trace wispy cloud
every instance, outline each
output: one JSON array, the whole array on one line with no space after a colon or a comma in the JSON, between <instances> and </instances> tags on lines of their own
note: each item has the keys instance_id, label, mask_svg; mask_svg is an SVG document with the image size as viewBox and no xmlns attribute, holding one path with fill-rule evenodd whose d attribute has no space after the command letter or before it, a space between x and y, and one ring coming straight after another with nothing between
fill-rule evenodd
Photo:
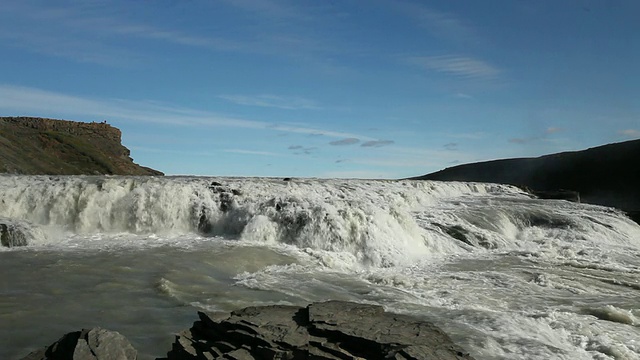
<instances>
[{"instance_id":1,"label":"wispy cloud","mask_svg":"<svg viewBox=\"0 0 640 360\"><path fill-rule=\"evenodd\" d=\"M230 153L242 154L251 155L272 156L284 156L281 154L274 153L272 152L255 150L237 149L224 149L223 152Z\"/></svg>"},{"instance_id":2,"label":"wispy cloud","mask_svg":"<svg viewBox=\"0 0 640 360\"><path fill-rule=\"evenodd\" d=\"M304 134L321 134L328 137L337 138L362 138L370 140L370 138L354 134L330 130L265 122L232 117L204 111L148 101L131 101L119 99L98 99L86 98L31 88L0 84L0 110L6 113L16 113L46 116L78 117L89 120L115 119L172 125L187 126L228 127L266 130L280 132Z\"/></svg>"},{"instance_id":3,"label":"wispy cloud","mask_svg":"<svg viewBox=\"0 0 640 360\"><path fill-rule=\"evenodd\" d=\"M290 110L311 109L318 109L320 108L315 101L300 97L292 97L273 95L257 95L253 96L241 95L220 95L218 97L236 104L249 106L268 107Z\"/></svg>"},{"instance_id":4,"label":"wispy cloud","mask_svg":"<svg viewBox=\"0 0 640 360\"><path fill-rule=\"evenodd\" d=\"M155 25L136 21L123 16L116 6L103 2L86 2L72 6L61 4L37 4L27 1L11 4L2 4L4 14L0 18L12 21L0 21L0 39L8 40L13 46L27 49L34 52L81 62L89 62L101 65L114 66L137 64L144 55L144 51L151 51L151 47L137 46L135 50L125 49L125 44L136 39L153 41L176 45L216 51L256 54L268 54L276 56L298 56L304 50L317 49L314 42L301 36L282 38L262 31L222 37L209 33L203 36L173 29L170 24ZM268 12L270 16L283 16L294 17L295 13L276 3L264 0L239 0L231 2L234 6L252 9L262 14ZM282 49L299 49L298 53ZM322 47L326 52L330 47ZM291 44L293 38L298 39Z\"/></svg>"},{"instance_id":5,"label":"wispy cloud","mask_svg":"<svg viewBox=\"0 0 640 360\"><path fill-rule=\"evenodd\" d=\"M289 150L292 150L295 155L299 155L303 154L308 155L312 153L313 151L317 149L317 147L305 147L301 145L293 145L288 147Z\"/></svg>"},{"instance_id":6,"label":"wispy cloud","mask_svg":"<svg viewBox=\"0 0 640 360\"><path fill-rule=\"evenodd\" d=\"M636 129L627 129L625 130L618 131L619 135L621 135L628 138L640 138L640 130Z\"/></svg>"},{"instance_id":7,"label":"wispy cloud","mask_svg":"<svg viewBox=\"0 0 640 360\"><path fill-rule=\"evenodd\" d=\"M137 146L128 146L128 148L137 152L153 153L164 154L170 154L183 155L203 157L219 157L220 153L216 151L190 151L180 150L166 149Z\"/></svg>"},{"instance_id":8,"label":"wispy cloud","mask_svg":"<svg viewBox=\"0 0 640 360\"><path fill-rule=\"evenodd\" d=\"M564 131L562 130L564 129L557 127L550 127L545 130L545 134L552 134L556 133Z\"/></svg>"},{"instance_id":9,"label":"wispy cloud","mask_svg":"<svg viewBox=\"0 0 640 360\"><path fill-rule=\"evenodd\" d=\"M454 95L456 98L463 99L474 99L474 97L468 94L464 93L457 93Z\"/></svg>"},{"instance_id":10,"label":"wispy cloud","mask_svg":"<svg viewBox=\"0 0 640 360\"><path fill-rule=\"evenodd\" d=\"M303 16L301 13L291 6L286 6L284 2L280 2L268 0L222 0L227 4L237 8L243 10L265 17L278 19L285 18L293 18L298 19Z\"/></svg>"},{"instance_id":11,"label":"wispy cloud","mask_svg":"<svg viewBox=\"0 0 640 360\"><path fill-rule=\"evenodd\" d=\"M507 140L509 143L518 144L525 144L534 140L536 139L532 138L511 138Z\"/></svg>"},{"instance_id":12,"label":"wispy cloud","mask_svg":"<svg viewBox=\"0 0 640 360\"><path fill-rule=\"evenodd\" d=\"M370 141L367 141L361 144L362 147L381 147L394 144L394 141L390 140L374 140Z\"/></svg>"},{"instance_id":13,"label":"wispy cloud","mask_svg":"<svg viewBox=\"0 0 640 360\"><path fill-rule=\"evenodd\" d=\"M51 34L41 33L36 33L29 31L5 31L0 28L0 40L2 40L10 46L23 49L40 54L62 58L70 59L76 62L83 63L89 63L114 67L127 67L133 64L140 63L141 55L131 50L101 42L83 38L76 38L62 37Z\"/></svg>"},{"instance_id":14,"label":"wispy cloud","mask_svg":"<svg viewBox=\"0 0 640 360\"><path fill-rule=\"evenodd\" d=\"M418 2L414 3L403 1L392 1L389 5L394 9L427 30L431 36L447 40L462 45L477 45L483 43L478 35L478 31L474 27L459 16L455 14L438 10L421 4Z\"/></svg>"},{"instance_id":15,"label":"wispy cloud","mask_svg":"<svg viewBox=\"0 0 640 360\"><path fill-rule=\"evenodd\" d=\"M412 63L433 71L448 74L459 78L468 79L493 79L497 77L501 71L488 63L481 60L468 57L452 55L443 55L441 56L435 56L413 57L408 58L408 61Z\"/></svg>"},{"instance_id":16,"label":"wispy cloud","mask_svg":"<svg viewBox=\"0 0 640 360\"><path fill-rule=\"evenodd\" d=\"M113 35L122 35L147 39L162 41L179 45L225 51L232 51L245 50L249 47L247 43L209 36L207 37L197 36L181 32L161 29L148 25L134 24L130 24L108 20L104 25L96 30Z\"/></svg>"},{"instance_id":17,"label":"wispy cloud","mask_svg":"<svg viewBox=\"0 0 640 360\"><path fill-rule=\"evenodd\" d=\"M341 146L352 145L356 144L360 142L360 140L356 138L346 138L344 139L338 140L330 142L329 144L335 146Z\"/></svg>"},{"instance_id":18,"label":"wispy cloud","mask_svg":"<svg viewBox=\"0 0 640 360\"><path fill-rule=\"evenodd\" d=\"M522 145L536 142L550 142L554 141L549 136L563 131L563 129L558 127L549 127L542 132L542 133L538 135L534 135L526 137L516 137L508 139L509 144L510 143Z\"/></svg>"},{"instance_id":19,"label":"wispy cloud","mask_svg":"<svg viewBox=\"0 0 640 360\"><path fill-rule=\"evenodd\" d=\"M448 143L442 146L447 150L454 151L452 150L457 150L458 146L458 143Z\"/></svg>"},{"instance_id":20,"label":"wispy cloud","mask_svg":"<svg viewBox=\"0 0 640 360\"><path fill-rule=\"evenodd\" d=\"M446 137L458 139L465 139L476 140L481 139L487 137L487 133L483 132L477 132L473 133L447 133L442 136Z\"/></svg>"}]
</instances>

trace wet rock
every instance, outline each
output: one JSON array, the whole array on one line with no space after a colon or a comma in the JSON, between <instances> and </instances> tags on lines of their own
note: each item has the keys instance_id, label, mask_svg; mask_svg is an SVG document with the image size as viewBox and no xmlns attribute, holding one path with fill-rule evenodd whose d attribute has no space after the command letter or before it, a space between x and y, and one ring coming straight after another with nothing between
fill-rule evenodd
<instances>
[{"instance_id":1,"label":"wet rock","mask_svg":"<svg viewBox=\"0 0 640 360\"><path fill-rule=\"evenodd\" d=\"M230 313L207 314L199 312L200 320L196 321L192 328L177 335L171 351L167 355L166 360L205 359L350 359L472 359L470 355L454 344L446 334L432 324L407 316L387 313L379 306L338 301L320 302L303 307L275 305L276 306L251 307Z\"/></svg>"},{"instance_id":2,"label":"wet rock","mask_svg":"<svg viewBox=\"0 0 640 360\"><path fill-rule=\"evenodd\" d=\"M630 211L626 211L627 216L632 220L639 224L640 224L640 210L628 210Z\"/></svg>"},{"instance_id":3,"label":"wet rock","mask_svg":"<svg viewBox=\"0 0 640 360\"><path fill-rule=\"evenodd\" d=\"M225 186L221 182L212 181L208 189L214 194L218 194L219 198L219 207L220 211L224 212L228 212L233 206L234 196L242 196L242 191L238 189L233 189L229 187Z\"/></svg>"},{"instance_id":4,"label":"wet rock","mask_svg":"<svg viewBox=\"0 0 640 360\"><path fill-rule=\"evenodd\" d=\"M85 360L133 360L137 359L137 352L125 337L117 332L99 328L93 328L69 333L64 336L49 346L31 353L21 360L53 360L62 359Z\"/></svg>"},{"instance_id":5,"label":"wet rock","mask_svg":"<svg viewBox=\"0 0 640 360\"><path fill-rule=\"evenodd\" d=\"M4 219L0 218L0 244L5 247L11 247L26 246L29 244L29 240L34 238L34 236L43 236L40 231L27 222ZM38 232L38 234L34 233Z\"/></svg>"},{"instance_id":6,"label":"wet rock","mask_svg":"<svg viewBox=\"0 0 640 360\"><path fill-rule=\"evenodd\" d=\"M541 199L546 199L565 200L573 202L580 203L580 196L579 192L575 191L567 190L556 190L554 191L533 191L532 193L536 196Z\"/></svg>"}]
</instances>

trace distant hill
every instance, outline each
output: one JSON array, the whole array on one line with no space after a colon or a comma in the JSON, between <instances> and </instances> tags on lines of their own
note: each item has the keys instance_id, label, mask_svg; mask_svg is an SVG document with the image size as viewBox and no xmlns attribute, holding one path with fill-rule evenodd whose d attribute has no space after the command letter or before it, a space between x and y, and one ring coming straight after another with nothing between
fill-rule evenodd
<instances>
[{"instance_id":1,"label":"distant hill","mask_svg":"<svg viewBox=\"0 0 640 360\"><path fill-rule=\"evenodd\" d=\"M121 131L105 123L91 123L28 117L0 117L0 173L61 175L96 174L131 175L163 175L163 173L134 163L130 156L130 151L121 144Z\"/></svg>"},{"instance_id":2,"label":"distant hill","mask_svg":"<svg viewBox=\"0 0 640 360\"><path fill-rule=\"evenodd\" d=\"M463 181L502 183L525 187L538 191L574 190L580 193L580 197L583 202L614 207L627 211L636 219L640 213L640 139L596 147L581 151L559 153L535 158L519 158L489 161L457 166L414 178L424 180Z\"/></svg>"}]
</instances>

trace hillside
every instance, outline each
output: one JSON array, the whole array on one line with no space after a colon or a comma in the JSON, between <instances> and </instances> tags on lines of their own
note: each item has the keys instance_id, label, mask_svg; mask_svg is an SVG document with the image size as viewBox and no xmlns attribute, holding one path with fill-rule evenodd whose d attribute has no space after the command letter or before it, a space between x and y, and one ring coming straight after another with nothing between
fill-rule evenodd
<instances>
[{"instance_id":1,"label":"hillside","mask_svg":"<svg viewBox=\"0 0 640 360\"><path fill-rule=\"evenodd\" d=\"M84 174L141 175L163 175L163 173L134 163L130 156L130 151L121 144L121 130L104 123L91 123L28 117L0 117L0 173L25 174L72 175Z\"/></svg>"},{"instance_id":2,"label":"hillside","mask_svg":"<svg viewBox=\"0 0 640 360\"><path fill-rule=\"evenodd\" d=\"M582 201L588 203L616 207L631 213L636 217L640 208L640 139L626 142L605 145L581 151L559 153L535 158L521 158L490 161L456 166L413 179L430 180L490 182L524 186L537 191L573 190L579 192Z\"/></svg>"}]
</instances>

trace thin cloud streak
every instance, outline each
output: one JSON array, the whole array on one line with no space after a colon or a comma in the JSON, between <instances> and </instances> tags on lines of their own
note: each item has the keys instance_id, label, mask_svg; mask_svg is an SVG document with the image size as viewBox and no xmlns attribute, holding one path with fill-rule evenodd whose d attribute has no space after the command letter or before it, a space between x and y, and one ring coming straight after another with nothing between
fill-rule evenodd
<instances>
[{"instance_id":1,"label":"thin cloud streak","mask_svg":"<svg viewBox=\"0 0 640 360\"><path fill-rule=\"evenodd\" d=\"M4 40L10 42L9 46L22 49L44 55L68 59L81 63L89 63L112 67L127 67L133 64L138 64L141 60L141 55L132 51L87 39L59 37L51 34L34 34L29 32L11 31L3 31L0 28L0 40Z\"/></svg>"},{"instance_id":2,"label":"thin cloud streak","mask_svg":"<svg viewBox=\"0 0 640 360\"><path fill-rule=\"evenodd\" d=\"M391 140L374 140L370 141L367 141L361 144L362 147L381 147L394 144L395 142Z\"/></svg>"},{"instance_id":3,"label":"thin cloud streak","mask_svg":"<svg viewBox=\"0 0 640 360\"><path fill-rule=\"evenodd\" d=\"M4 111L50 114L62 114L83 117L106 119L116 118L128 121L137 121L170 125L193 126L217 126L276 131L305 134L321 134L328 137L339 138L366 138L353 134L305 127L273 124L265 122L228 117L204 111L167 105L148 101L133 101L114 99L102 100L90 99L31 88L0 84L0 108Z\"/></svg>"},{"instance_id":4,"label":"thin cloud streak","mask_svg":"<svg viewBox=\"0 0 640 360\"><path fill-rule=\"evenodd\" d=\"M550 127L545 130L546 135L547 134L552 134L560 132L564 131L563 130L562 128L554 127Z\"/></svg>"},{"instance_id":5,"label":"thin cloud streak","mask_svg":"<svg viewBox=\"0 0 640 360\"><path fill-rule=\"evenodd\" d=\"M360 140L356 138L345 138L345 139L333 141L329 143L330 145L337 146L345 146L352 145L356 144L360 142Z\"/></svg>"},{"instance_id":6,"label":"thin cloud streak","mask_svg":"<svg viewBox=\"0 0 640 360\"><path fill-rule=\"evenodd\" d=\"M563 131L563 129L558 127L547 127L541 135L535 136L512 138L508 139L508 143L519 144L526 144L534 142L543 141L548 141L546 142L552 141L549 136Z\"/></svg>"},{"instance_id":7,"label":"thin cloud streak","mask_svg":"<svg viewBox=\"0 0 640 360\"><path fill-rule=\"evenodd\" d=\"M10 18L11 22L0 23L0 39L7 34L15 33L14 37L20 37L19 41L13 40L13 46L19 46L33 52L64 58L72 61L89 62L105 66L128 67L156 57L147 46L138 47L135 53L125 54L124 43L133 40L148 40L218 52L225 52L294 58L326 71L339 71L344 68L319 60L317 54L330 54L350 52L354 50L354 45L340 45L334 42L326 43L316 37L307 36L303 33L288 34L263 24L263 31L252 33L238 33L232 36L221 37L209 34L202 36L187 32L172 29L170 24L157 25L135 22L125 17L107 2L83 3L72 7L35 5L23 0L20 4L3 5L3 12L10 16L0 16L0 20ZM227 1L228 5L251 12L262 19L280 21L287 19L285 30L292 26L291 20L306 21L315 17L298 6L284 6L275 1L259 0Z\"/></svg>"},{"instance_id":8,"label":"thin cloud streak","mask_svg":"<svg viewBox=\"0 0 640 360\"><path fill-rule=\"evenodd\" d=\"M483 79L487 80L496 78L501 72L499 69L481 60L469 57L450 55L443 55L441 56L408 57L408 61L412 63L433 71L447 74L464 79Z\"/></svg>"},{"instance_id":9,"label":"thin cloud streak","mask_svg":"<svg viewBox=\"0 0 640 360\"><path fill-rule=\"evenodd\" d=\"M264 17L279 19L281 18L298 19L303 15L293 8L284 6L282 2L279 2L267 0L222 0L227 4L242 10Z\"/></svg>"},{"instance_id":10,"label":"thin cloud streak","mask_svg":"<svg viewBox=\"0 0 640 360\"><path fill-rule=\"evenodd\" d=\"M640 138L640 130L636 129L627 129L625 130L618 131L619 135L621 135L628 138Z\"/></svg>"},{"instance_id":11,"label":"thin cloud streak","mask_svg":"<svg viewBox=\"0 0 640 360\"><path fill-rule=\"evenodd\" d=\"M451 142L453 143L448 143L442 146L447 150L452 151L459 149L458 148L458 143L455 143Z\"/></svg>"},{"instance_id":12,"label":"thin cloud streak","mask_svg":"<svg viewBox=\"0 0 640 360\"><path fill-rule=\"evenodd\" d=\"M457 15L437 10L418 3L412 3L401 1L392 1L389 5L394 9L427 30L431 36L447 40L462 45L477 45L485 42L477 35L478 31L474 27L467 23Z\"/></svg>"},{"instance_id":13,"label":"thin cloud streak","mask_svg":"<svg viewBox=\"0 0 640 360\"><path fill-rule=\"evenodd\" d=\"M219 157L220 155L219 153L215 152L190 151L174 150L162 149L145 147L137 146L128 146L129 149L140 152L155 153L171 154L182 155L194 156L209 157Z\"/></svg>"},{"instance_id":14,"label":"thin cloud streak","mask_svg":"<svg viewBox=\"0 0 640 360\"><path fill-rule=\"evenodd\" d=\"M211 36L198 36L186 33L118 19L116 13L106 4L99 4L95 6L77 6L73 8L33 6L25 1L16 6L3 7L4 11L11 16L12 22L0 22L0 39L10 40L12 45L38 53L67 59L73 61L120 67L138 63L144 55L125 50L121 42L133 38L166 42L171 44L225 52L263 53L276 55L290 54L286 51L282 51L283 44L258 38L245 39L235 38L230 39ZM33 26L23 26L19 24L30 24ZM8 23L12 28L7 27Z\"/></svg>"},{"instance_id":15,"label":"thin cloud streak","mask_svg":"<svg viewBox=\"0 0 640 360\"><path fill-rule=\"evenodd\" d=\"M253 150L239 149L224 149L223 152L228 153L244 154L249 155L273 156L283 156L282 154L272 153L274 152L262 151Z\"/></svg>"},{"instance_id":16,"label":"thin cloud streak","mask_svg":"<svg viewBox=\"0 0 640 360\"><path fill-rule=\"evenodd\" d=\"M293 110L310 109L315 110L321 108L313 101L305 98L297 97L292 97L273 95L268 95L265 94L261 95L250 96L242 95L221 95L217 97L239 105L276 108L288 110Z\"/></svg>"}]
</instances>

